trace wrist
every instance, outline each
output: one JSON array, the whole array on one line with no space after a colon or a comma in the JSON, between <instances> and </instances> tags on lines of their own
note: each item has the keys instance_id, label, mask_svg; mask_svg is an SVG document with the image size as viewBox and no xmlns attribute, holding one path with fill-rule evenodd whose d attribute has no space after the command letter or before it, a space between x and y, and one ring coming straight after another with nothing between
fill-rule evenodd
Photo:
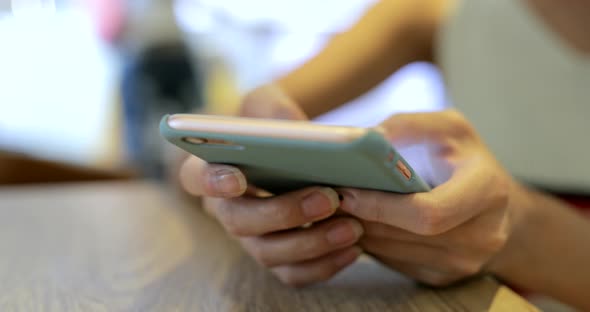
<instances>
[{"instance_id":1,"label":"wrist","mask_svg":"<svg viewBox=\"0 0 590 312\"><path fill-rule=\"evenodd\" d=\"M510 189L508 205L509 215L509 237L505 245L497 255L493 258L488 267L490 272L505 281L522 286L518 281L522 280L520 275L531 270L530 254L526 251L529 246L529 241L535 234L536 221L539 217L536 215L542 212L538 208L535 191L528 188L518 182L514 181Z\"/></svg>"},{"instance_id":2,"label":"wrist","mask_svg":"<svg viewBox=\"0 0 590 312\"><path fill-rule=\"evenodd\" d=\"M586 310L590 309L590 302L587 296L587 289L590 289L590 271L585 269L590 259L590 251L587 247L587 239L590 235L590 222L578 214L565 203L553 197L522 187L522 192L516 193L514 211L513 228L507 244L490 265L489 270L503 280L528 291L544 294Z\"/></svg>"}]
</instances>

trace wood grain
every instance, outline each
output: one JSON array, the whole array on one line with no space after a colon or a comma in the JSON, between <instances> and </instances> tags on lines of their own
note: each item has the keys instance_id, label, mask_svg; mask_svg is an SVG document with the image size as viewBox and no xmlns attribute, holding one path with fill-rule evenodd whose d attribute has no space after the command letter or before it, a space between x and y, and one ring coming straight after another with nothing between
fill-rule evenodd
<instances>
[{"instance_id":1,"label":"wood grain","mask_svg":"<svg viewBox=\"0 0 590 312\"><path fill-rule=\"evenodd\" d=\"M35 186L0 188L0 311L484 311L489 308L499 285L493 279L484 277L444 290L421 287L367 258L362 259L328 283L302 289L294 289L282 285L245 255L233 241L227 237L219 226L188 201L156 184L132 182L111 182L105 183L69 184L57 186Z\"/></svg>"}]
</instances>

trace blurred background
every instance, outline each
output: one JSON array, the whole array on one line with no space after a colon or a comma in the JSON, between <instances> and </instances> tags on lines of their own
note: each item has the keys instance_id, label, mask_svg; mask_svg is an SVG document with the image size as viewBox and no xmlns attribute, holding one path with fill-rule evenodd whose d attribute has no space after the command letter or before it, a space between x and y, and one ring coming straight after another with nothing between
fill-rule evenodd
<instances>
[{"instance_id":1,"label":"blurred background","mask_svg":"<svg viewBox=\"0 0 590 312\"><path fill-rule=\"evenodd\" d=\"M133 175L159 178L163 176L164 141L158 135L158 120L166 113L189 112L230 113L235 110L241 94L282 74L314 55L331 36L348 28L375 1L369 0L327 0L321 1L249 0L0 0L0 148L5 158L23 157L106 172L129 172ZM433 110L444 106L444 93L437 69L428 64L413 64L400 71L371 92L341 108L318 118L318 122L338 124L373 125L394 112ZM16 173L14 167L0 160L0 176L26 175L27 170Z\"/></svg>"},{"instance_id":2,"label":"blurred background","mask_svg":"<svg viewBox=\"0 0 590 312\"><path fill-rule=\"evenodd\" d=\"M283 74L309 59L334 35L347 30L375 0L99 0L0 0L0 184L28 183L146 177L164 179L171 150L178 151L159 136L158 123L163 114L185 112L231 114L236 110L240 95ZM406 66L363 97L316 119L319 123L371 126L395 112L439 110L445 106L444 88L439 72L431 64L417 63Z\"/></svg>"}]
</instances>

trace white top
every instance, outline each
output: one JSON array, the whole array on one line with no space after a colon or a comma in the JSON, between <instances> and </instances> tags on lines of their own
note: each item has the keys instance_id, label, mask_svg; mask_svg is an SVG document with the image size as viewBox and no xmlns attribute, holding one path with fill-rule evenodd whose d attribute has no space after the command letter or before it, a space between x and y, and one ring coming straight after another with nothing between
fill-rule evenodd
<instances>
[{"instance_id":1,"label":"white top","mask_svg":"<svg viewBox=\"0 0 590 312\"><path fill-rule=\"evenodd\" d=\"M529 182L556 190L590 193L590 58L575 50L529 9L523 0L470 0L459 3L456 11L442 31L440 38L439 59L448 89L450 101L471 120L499 160L517 177Z\"/></svg>"}]
</instances>

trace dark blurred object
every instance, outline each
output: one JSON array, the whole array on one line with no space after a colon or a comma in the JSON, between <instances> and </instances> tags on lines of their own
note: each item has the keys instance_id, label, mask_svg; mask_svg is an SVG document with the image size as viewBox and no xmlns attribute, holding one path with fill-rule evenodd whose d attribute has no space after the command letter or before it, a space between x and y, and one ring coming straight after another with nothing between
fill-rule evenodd
<instances>
[{"instance_id":1,"label":"dark blurred object","mask_svg":"<svg viewBox=\"0 0 590 312\"><path fill-rule=\"evenodd\" d=\"M0 151L0 185L67 182L80 181L122 180L129 180L135 176L131 171L107 171L46 161L32 158L26 155Z\"/></svg>"},{"instance_id":2,"label":"dark blurred object","mask_svg":"<svg viewBox=\"0 0 590 312\"><path fill-rule=\"evenodd\" d=\"M183 42L172 42L159 44L146 49L127 64L123 76L122 87L125 121L125 135L130 163L147 177L161 179L166 175L165 170L166 166L163 154L163 143L158 130L159 121L164 114L185 113L197 110L203 106L202 90L203 86L203 81L192 53Z\"/></svg>"}]
</instances>

